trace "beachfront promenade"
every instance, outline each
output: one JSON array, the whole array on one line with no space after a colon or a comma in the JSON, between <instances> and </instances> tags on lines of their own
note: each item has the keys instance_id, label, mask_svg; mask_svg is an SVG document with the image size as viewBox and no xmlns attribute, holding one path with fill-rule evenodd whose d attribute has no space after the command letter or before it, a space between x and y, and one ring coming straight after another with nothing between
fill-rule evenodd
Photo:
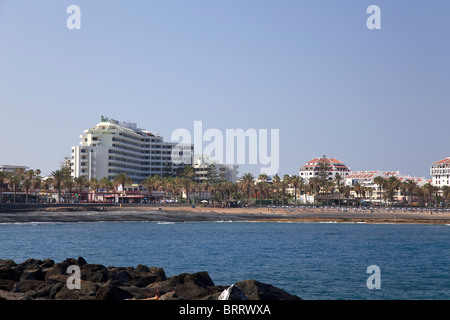
<instances>
[{"instance_id":1,"label":"beachfront promenade","mask_svg":"<svg viewBox=\"0 0 450 320\"><path fill-rule=\"evenodd\" d=\"M0 223L31 222L73 222L108 221L159 221L178 222L201 221L248 221L271 222L344 222L367 223L419 223L450 224L450 211L446 209L414 209L406 208L402 209L384 208L365 209L358 207L324 207L292 206L278 207L258 206L246 208L227 208L192 206L185 205L137 204L50 204L9 205L1 204L0 209Z\"/></svg>"}]
</instances>

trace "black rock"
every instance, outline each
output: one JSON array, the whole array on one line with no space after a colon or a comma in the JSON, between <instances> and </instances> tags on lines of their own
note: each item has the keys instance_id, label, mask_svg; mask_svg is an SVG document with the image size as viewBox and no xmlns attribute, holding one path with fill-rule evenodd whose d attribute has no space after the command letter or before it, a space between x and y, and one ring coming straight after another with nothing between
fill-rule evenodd
<instances>
[{"instance_id":1,"label":"black rock","mask_svg":"<svg viewBox=\"0 0 450 320\"><path fill-rule=\"evenodd\" d=\"M298 296L292 295L281 289L275 287L269 284L262 283L255 280L244 280L246 281L241 281L234 284L251 300L301 300Z\"/></svg>"}]
</instances>

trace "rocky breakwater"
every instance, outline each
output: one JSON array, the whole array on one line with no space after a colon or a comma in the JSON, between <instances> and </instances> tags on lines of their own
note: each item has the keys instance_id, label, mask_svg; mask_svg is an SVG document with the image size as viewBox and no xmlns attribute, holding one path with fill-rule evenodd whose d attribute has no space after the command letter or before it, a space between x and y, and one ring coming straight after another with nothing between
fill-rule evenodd
<instances>
[{"instance_id":1,"label":"rocky breakwater","mask_svg":"<svg viewBox=\"0 0 450 320\"><path fill-rule=\"evenodd\" d=\"M201 272L190 274L186 273L167 278L162 268L150 268L144 265L139 265L135 267L113 267L87 263L82 257L74 259L70 258L58 263L50 259L40 260L31 258L18 264L12 260L0 260L0 300L134 300L258 300L301 300L299 298L271 285L252 280L241 281L229 286L215 285L207 272ZM77 266L80 273L79 289L72 287L73 273L67 274L69 266Z\"/></svg>"}]
</instances>

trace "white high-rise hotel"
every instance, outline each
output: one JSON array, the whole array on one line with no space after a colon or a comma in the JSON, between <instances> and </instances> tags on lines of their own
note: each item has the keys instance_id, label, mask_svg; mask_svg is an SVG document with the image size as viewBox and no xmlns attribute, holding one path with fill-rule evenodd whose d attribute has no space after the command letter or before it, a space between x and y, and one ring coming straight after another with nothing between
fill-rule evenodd
<instances>
[{"instance_id":1,"label":"white high-rise hotel","mask_svg":"<svg viewBox=\"0 0 450 320\"><path fill-rule=\"evenodd\" d=\"M100 179L106 177L112 180L119 173L126 172L133 181L138 183L150 175L163 175L163 167L168 167L177 168L173 165L172 158L172 150L179 143L173 142L165 142L162 137L146 130L137 128L137 123L121 122L107 118L102 116L101 122L90 129L84 131L84 134L80 136L81 140L80 145L72 147L71 166L72 176L77 177L84 176L89 180L92 178ZM192 159L193 145L188 145L184 150L190 153L191 160Z\"/></svg>"}]
</instances>

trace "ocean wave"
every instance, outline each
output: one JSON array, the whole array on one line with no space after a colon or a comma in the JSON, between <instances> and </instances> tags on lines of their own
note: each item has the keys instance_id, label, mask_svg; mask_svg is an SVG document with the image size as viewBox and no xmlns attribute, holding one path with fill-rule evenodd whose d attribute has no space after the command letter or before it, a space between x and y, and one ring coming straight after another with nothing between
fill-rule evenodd
<instances>
[{"instance_id":1,"label":"ocean wave","mask_svg":"<svg viewBox=\"0 0 450 320\"><path fill-rule=\"evenodd\" d=\"M58 225L63 223L61 222L42 222L33 221L29 222L0 222L0 225L28 225L32 226L47 225Z\"/></svg>"}]
</instances>

